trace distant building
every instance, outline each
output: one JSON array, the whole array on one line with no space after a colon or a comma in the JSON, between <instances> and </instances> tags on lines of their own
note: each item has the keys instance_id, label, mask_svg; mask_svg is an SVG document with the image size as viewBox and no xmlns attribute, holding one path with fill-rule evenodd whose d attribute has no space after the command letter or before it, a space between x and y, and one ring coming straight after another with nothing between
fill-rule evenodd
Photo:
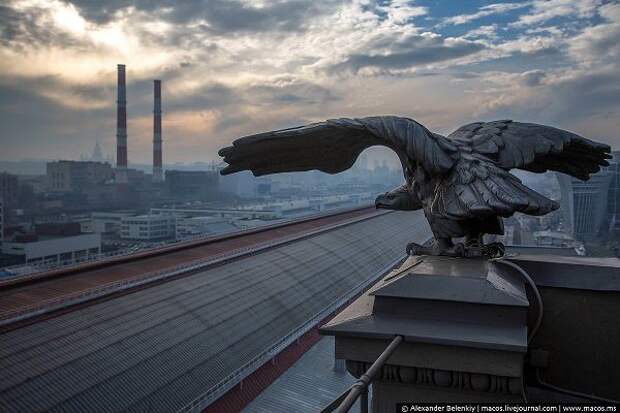
<instances>
[{"instance_id":1,"label":"distant building","mask_svg":"<svg viewBox=\"0 0 620 413\"><path fill-rule=\"evenodd\" d=\"M18 175L18 181L20 186L31 186L33 193L38 194L44 193L47 189L46 175Z\"/></svg>"},{"instance_id":2,"label":"distant building","mask_svg":"<svg viewBox=\"0 0 620 413\"><path fill-rule=\"evenodd\" d=\"M181 239L201 235L205 236L219 234L237 230L237 227L230 223L230 219L228 218L207 216L200 216L196 217L176 218L176 235L177 239Z\"/></svg>"},{"instance_id":3,"label":"distant building","mask_svg":"<svg viewBox=\"0 0 620 413\"><path fill-rule=\"evenodd\" d=\"M86 161L72 161L62 160L47 163L47 168L46 173L48 188L49 192L81 192L90 186L104 183L107 181L112 180L114 176L112 167L109 163Z\"/></svg>"},{"instance_id":4,"label":"distant building","mask_svg":"<svg viewBox=\"0 0 620 413\"><path fill-rule=\"evenodd\" d=\"M567 247L572 247L578 244L573 237L566 233L558 231L544 230L542 231L538 231L533 234L537 245L544 246Z\"/></svg>"},{"instance_id":5,"label":"distant building","mask_svg":"<svg viewBox=\"0 0 620 413\"><path fill-rule=\"evenodd\" d=\"M134 216L136 214L129 212L93 212L91 215L92 228L92 232L101 233L120 233L122 219Z\"/></svg>"},{"instance_id":6,"label":"distant building","mask_svg":"<svg viewBox=\"0 0 620 413\"><path fill-rule=\"evenodd\" d=\"M148 182L150 183L151 181L150 175L148 175L143 171L138 169L132 168L126 168L126 172L128 183L133 186L138 185L143 185Z\"/></svg>"},{"instance_id":7,"label":"distant building","mask_svg":"<svg viewBox=\"0 0 620 413\"><path fill-rule=\"evenodd\" d=\"M4 208L3 199L0 195L0 245L1 247L3 240L4 242Z\"/></svg>"},{"instance_id":8,"label":"distant building","mask_svg":"<svg viewBox=\"0 0 620 413\"><path fill-rule=\"evenodd\" d=\"M91 161L98 162L104 162L105 160L98 140L96 140L92 155L90 159Z\"/></svg>"},{"instance_id":9,"label":"distant building","mask_svg":"<svg viewBox=\"0 0 620 413\"><path fill-rule=\"evenodd\" d=\"M219 187L222 192L244 198L253 198L257 196L257 188L258 180L253 176L251 172L246 171L242 171L234 174L219 177ZM283 176L287 176L287 174L282 174ZM298 178L297 182L299 182Z\"/></svg>"},{"instance_id":10,"label":"distant building","mask_svg":"<svg viewBox=\"0 0 620 413\"><path fill-rule=\"evenodd\" d=\"M572 234L575 239L582 241L589 241L594 239L604 227L607 222L608 214L608 196L610 186L613 176L608 168L596 174L592 175L589 181L582 181L565 174L557 173L561 191L561 212L566 229Z\"/></svg>"},{"instance_id":11,"label":"distant building","mask_svg":"<svg viewBox=\"0 0 620 413\"><path fill-rule=\"evenodd\" d=\"M620 150L612 152L613 157L610 161L610 167L606 170L612 176L609 187L607 199L608 200L608 204L607 208L609 220L609 230L620 230Z\"/></svg>"},{"instance_id":12,"label":"distant building","mask_svg":"<svg viewBox=\"0 0 620 413\"><path fill-rule=\"evenodd\" d=\"M2 198L6 209L10 208L15 206L17 202L19 193L19 184L17 175L14 175L3 171L0 175L0 198Z\"/></svg>"},{"instance_id":13,"label":"distant building","mask_svg":"<svg viewBox=\"0 0 620 413\"><path fill-rule=\"evenodd\" d=\"M183 199L212 200L217 198L219 191L219 176L217 171L193 171L167 170L165 173L165 181L167 190L170 196Z\"/></svg>"},{"instance_id":14,"label":"distant building","mask_svg":"<svg viewBox=\"0 0 620 413\"><path fill-rule=\"evenodd\" d=\"M104 185L100 184L98 185L91 185L84 188L81 192L89 206L93 209L105 208L117 204L119 196L115 185Z\"/></svg>"},{"instance_id":15,"label":"distant building","mask_svg":"<svg viewBox=\"0 0 620 413\"><path fill-rule=\"evenodd\" d=\"M78 222L68 224L47 224L37 225L34 233L18 233L2 243L2 253L21 257L22 262L28 264L58 264L85 261L97 257L101 250L101 234L81 234Z\"/></svg>"},{"instance_id":16,"label":"distant building","mask_svg":"<svg viewBox=\"0 0 620 413\"><path fill-rule=\"evenodd\" d=\"M583 240L591 240L599 233L605 220L607 211L607 205L608 189L612 176L604 172L592 176L591 180L584 182L564 174L558 174L558 179L560 183L562 198L562 213L566 227L573 235L576 239Z\"/></svg>"},{"instance_id":17,"label":"distant building","mask_svg":"<svg viewBox=\"0 0 620 413\"><path fill-rule=\"evenodd\" d=\"M121 239L144 240L154 240L170 238L174 237L176 232L175 226L176 218L171 215L148 214L139 216L125 217L121 219Z\"/></svg>"},{"instance_id":18,"label":"distant building","mask_svg":"<svg viewBox=\"0 0 620 413\"><path fill-rule=\"evenodd\" d=\"M613 157L610 161L610 165L591 177L589 181L582 181L564 174L556 174L560 186L562 198L561 203L561 212L565 229L576 239L582 241L589 241L594 239L597 235L620 229L620 151L615 151L611 153Z\"/></svg>"}]
</instances>

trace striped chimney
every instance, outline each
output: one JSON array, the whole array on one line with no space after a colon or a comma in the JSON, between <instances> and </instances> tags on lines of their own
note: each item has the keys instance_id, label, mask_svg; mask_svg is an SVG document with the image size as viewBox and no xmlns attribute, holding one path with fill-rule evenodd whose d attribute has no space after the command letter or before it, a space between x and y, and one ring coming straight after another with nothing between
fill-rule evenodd
<instances>
[{"instance_id":1,"label":"striped chimney","mask_svg":"<svg viewBox=\"0 0 620 413\"><path fill-rule=\"evenodd\" d=\"M154 113L153 122L153 182L163 182L162 161L162 132L161 109L161 80L154 80L154 108L153 115Z\"/></svg>"},{"instance_id":2,"label":"striped chimney","mask_svg":"<svg viewBox=\"0 0 620 413\"><path fill-rule=\"evenodd\" d=\"M117 147L117 160L115 180L119 184L127 184L127 124L126 101L125 65L119 63L117 66Z\"/></svg>"}]
</instances>

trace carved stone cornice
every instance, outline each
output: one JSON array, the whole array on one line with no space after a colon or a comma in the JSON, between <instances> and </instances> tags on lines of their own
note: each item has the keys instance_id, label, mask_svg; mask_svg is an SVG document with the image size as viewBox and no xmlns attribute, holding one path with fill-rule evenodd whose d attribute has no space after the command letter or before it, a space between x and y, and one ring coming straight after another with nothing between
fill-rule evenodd
<instances>
[{"instance_id":1,"label":"carved stone cornice","mask_svg":"<svg viewBox=\"0 0 620 413\"><path fill-rule=\"evenodd\" d=\"M467 391L516 395L522 393L522 384L520 378L455 371L442 370L427 368L392 365L385 365L374 380L386 383L391 383L421 386L432 386L459 391ZM346 360L346 368L354 376L358 378L367 371L371 364L360 361Z\"/></svg>"}]
</instances>

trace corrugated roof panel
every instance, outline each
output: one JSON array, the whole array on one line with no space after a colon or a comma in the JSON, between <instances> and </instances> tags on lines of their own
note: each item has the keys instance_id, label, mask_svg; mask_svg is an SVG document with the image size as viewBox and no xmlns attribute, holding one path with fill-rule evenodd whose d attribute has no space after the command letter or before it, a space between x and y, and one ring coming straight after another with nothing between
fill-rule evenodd
<instances>
[{"instance_id":1,"label":"corrugated roof panel","mask_svg":"<svg viewBox=\"0 0 620 413\"><path fill-rule=\"evenodd\" d=\"M409 213L405 221L403 213L392 213L354 224L285 245L192 275L79 309L75 311L0 335L0 398L9 411L40 411L54 408L64 411L105 411L139 410L144 411L171 411L183 406L321 311L370 275L376 273L402 254L406 242L426 240L430 232L421 214Z\"/></svg>"},{"instance_id":2,"label":"corrugated roof panel","mask_svg":"<svg viewBox=\"0 0 620 413\"><path fill-rule=\"evenodd\" d=\"M316 413L329 404L354 383L355 378L345 371L337 371L333 370L334 360L334 337L323 337L310 349L290 368L275 381L244 409L242 413L286 413L290 412L303 413ZM358 407L351 408L352 412L358 411Z\"/></svg>"}]
</instances>

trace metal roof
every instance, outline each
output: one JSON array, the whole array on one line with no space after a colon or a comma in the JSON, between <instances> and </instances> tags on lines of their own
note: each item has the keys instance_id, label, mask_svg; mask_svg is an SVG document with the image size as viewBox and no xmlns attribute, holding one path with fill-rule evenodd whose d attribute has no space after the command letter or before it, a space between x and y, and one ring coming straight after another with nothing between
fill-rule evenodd
<instances>
[{"instance_id":1,"label":"metal roof","mask_svg":"<svg viewBox=\"0 0 620 413\"><path fill-rule=\"evenodd\" d=\"M334 337L324 337L309 350L288 370L283 374L244 409L242 413L316 413L326 406L343 393L356 379L343 368L341 372L334 369ZM357 411L356 406L350 411Z\"/></svg>"},{"instance_id":2,"label":"metal roof","mask_svg":"<svg viewBox=\"0 0 620 413\"><path fill-rule=\"evenodd\" d=\"M426 240L431 234L422 214L397 212L375 217L269 250L185 277L89 306L0 335L0 410L11 412L61 411L65 412L102 411L108 412L129 411L168 412L178 410L337 300L371 275L376 274L401 255L407 242Z\"/></svg>"}]
</instances>

